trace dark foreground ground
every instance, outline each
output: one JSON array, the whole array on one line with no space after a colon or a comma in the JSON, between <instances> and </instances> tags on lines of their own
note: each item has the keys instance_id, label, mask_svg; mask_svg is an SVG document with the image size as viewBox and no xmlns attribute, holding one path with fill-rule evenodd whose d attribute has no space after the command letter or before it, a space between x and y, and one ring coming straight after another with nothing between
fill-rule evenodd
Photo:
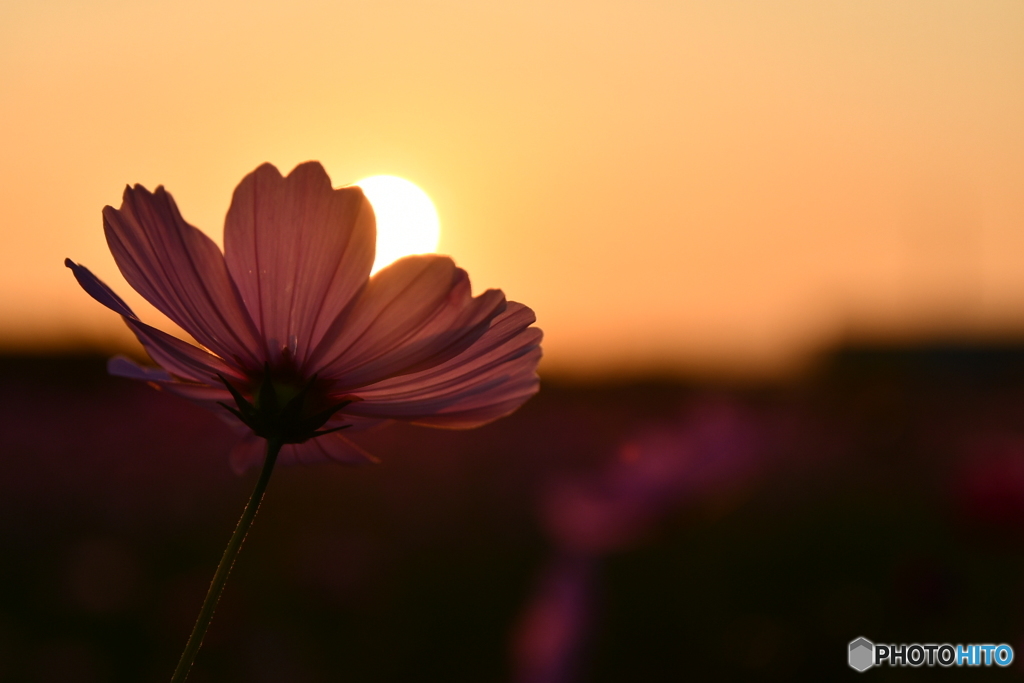
<instances>
[{"instance_id":1,"label":"dark foreground ground","mask_svg":"<svg viewBox=\"0 0 1024 683\"><path fill-rule=\"evenodd\" d=\"M548 381L539 395L512 417L473 432L447 432L396 426L357 439L384 461L380 466L283 468L276 472L190 681L531 683L706 680L826 680L859 676L846 666L847 643L860 635L879 643L1009 643L1020 656L1007 670L872 669L870 679L1018 678L1024 663L1024 350L937 347L905 350L864 349L839 352L812 374L788 383L753 388L647 383L583 387ZM103 358L6 358L0 361L0 682L166 682L183 646L218 558L255 479L231 474L225 457L233 438L216 416L142 385L105 376Z\"/></svg>"}]
</instances>

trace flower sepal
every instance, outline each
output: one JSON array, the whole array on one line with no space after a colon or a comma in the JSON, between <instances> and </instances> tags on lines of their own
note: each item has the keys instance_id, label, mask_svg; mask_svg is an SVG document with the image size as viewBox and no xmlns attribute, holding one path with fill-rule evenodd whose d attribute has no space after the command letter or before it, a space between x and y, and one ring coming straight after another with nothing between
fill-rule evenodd
<instances>
[{"instance_id":1,"label":"flower sepal","mask_svg":"<svg viewBox=\"0 0 1024 683\"><path fill-rule=\"evenodd\" d=\"M236 408L219 401L219 403L250 428L255 435L282 444L302 443L310 439L344 429L352 425L346 425L324 430L319 429L337 412L358 399L352 398L333 403L326 408L310 414L306 405L311 391L317 379L316 374L296 392L290 391L287 385L279 385L274 381L268 363L264 371L263 379L254 397L254 401L250 401L222 375L217 376L234 398Z\"/></svg>"}]
</instances>

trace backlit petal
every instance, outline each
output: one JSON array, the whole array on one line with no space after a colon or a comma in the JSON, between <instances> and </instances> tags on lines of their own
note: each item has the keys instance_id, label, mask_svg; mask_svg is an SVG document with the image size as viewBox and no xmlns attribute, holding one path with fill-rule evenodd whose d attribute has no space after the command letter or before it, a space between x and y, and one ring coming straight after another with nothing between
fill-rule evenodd
<instances>
[{"instance_id":1,"label":"backlit petal","mask_svg":"<svg viewBox=\"0 0 1024 683\"><path fill-rule=\"evenodd\" d=\"M223 386L181 381L177 380L161 368L154 368L139 365L129 358L119 355L110 359L107 364L108 373L114 376L145 381L157 388L181 396L210 409L219 412L223 410L219 403L233 404L232 394Z\"/></svg>"},{"instance_id":2,"label":"backlit petal","mask_svg":"<svg viewBox=\"0 0 1024 683\"><path fill-rule=\"evenodd\" d=\"M284 347L290 347L300 363L319 342L326 330L366 281L374 258L375 229L372 209L357 186L333 190L330 180L319 163L310 162L297 166L286 179L270 164L262 165L244 179L236 189L225 223L225 255L228 268L267 347L268 356L273 363Z\"/></svg>"},{"instance_id":3,"label":"backlit petal","mask_svg":"<svg viewBox=\"0 0 1024 683\"><path fill-rule=\"evenodd\" d=\"M109 375L145 381L173 381L173 377L164 369L141 366L131 359L120 354L107 360L107 369Z\"/></svg>"},{"instance_id":4,"label":"backlit petal","mask_svg":"<svg viewBox=\"0 0 1024 683\"><path fill-rule=\"evenodd\" d=\"M541 354L540 345L542 334L539 329L529 327L535 320L533 312L522 304L510 301L505 311L493 320L488 330L471 346L455 357L435 367L387 379L354 392L362 399L347 408L344 412L359 416L401 419L423 425L453 428L467 428L481 425L510 413L538 391L539 385L536 369Z\"/></svg>"},{"instance_id":5,"label":"backlit petal","mask_svg":"<svg viewBox=\"0 0 1024 683\"><path fill-rule=\"evenodd\" d=\"M112 290L85 267L74 263L69 259L64 263L71 269L83 289L103 305L120 314L155 362L166 371L180 378L199 383L214 383L218 381L215 375L220 374L237 379L244 377L240 370L206 351L141 322L130 309ZM126 370L125 358L115 363L114 368Z\"/></svg>"},{"instance_id":6,"label":"backlit petal","mask_svg":"<svg viewBox=\"0 0 1024 683\"><path fill-rule=\"evenodd\" d=\"M489 290L476 298L472 297L468 275L446 256L422 255L403 258L376 274L351 308L339 317L326 336L324 343L310 360L309 369L336 380L338 386L359 387L398 374L404 374L440 364L469 347L487 330L490 320L505 308L504 295L498 290Z\"/></svg>"},{"instance_id":7,"label":"backlit petal","mask_svg":"<svg viewBox=\"0 0 1024 683\"><path fill-rule=\"evenodd\" d=\"M135 290L189 333L201 344L223 358L238 358L240 363L259 368L255 330L228 272L219 248L206 235L184 221L170 195L160 186L153 194L140 185L125 190L121 208L105 207L103 213L105 233L114 259L125 278Z\"/></svg>"},{"instance_id":8,"label":"backlit petal","mask_svg":"<svg viewBox=\"0 0 1024 683\"><path fill-rule=\"evenodd\" d=\"M72 270L74 276L82 288L94 299L108 308L124 316L136 319L138 318L128 306L112 289L93 274L85 267L65 258L65 266Z\"/></svg>"},{"instance_id":9,"label":"backlit petal","mask_svg":"<svg viewBox=\"0 0 1024 683\"><path fill-rule=\"evenodd\" d=\"M157 329L133 319L125 318L126 322L154 361L166 370L177 377L194 382L212 384L220 381L215 377L219 374L239 380L246 376L240 370L204 350Z\"/></svg>"}]
</instances>

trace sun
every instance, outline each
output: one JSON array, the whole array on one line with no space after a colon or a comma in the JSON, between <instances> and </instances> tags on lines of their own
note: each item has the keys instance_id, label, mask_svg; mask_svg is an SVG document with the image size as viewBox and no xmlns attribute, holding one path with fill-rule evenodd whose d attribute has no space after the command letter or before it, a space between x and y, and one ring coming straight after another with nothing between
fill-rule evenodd
<instances>
[{"instance_id":1,"label":"sun","mask_svg":"<svg viewBox=\"0 0 1024 683\"><path fill-rule=\"evenodd\" d=\"M376 175L353 183L361 188L375 211L377 232L376 258L371 273L374 273L403 256L435 252L441 235L438 215L433 203L427 194L411 181L391 175Z\"/></svg>"}]
</instances>

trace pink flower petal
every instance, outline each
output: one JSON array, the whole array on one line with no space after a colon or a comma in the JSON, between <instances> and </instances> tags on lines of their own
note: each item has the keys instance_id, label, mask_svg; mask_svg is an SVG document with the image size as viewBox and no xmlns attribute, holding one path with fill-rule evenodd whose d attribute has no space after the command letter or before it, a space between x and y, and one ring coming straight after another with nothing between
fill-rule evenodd
<instances>
[{"instance_id":1,"label":"pink flower petal","mask_svg":"<svg viewBox=\"0 0 1024 683\"><path fill-rule=\"evenodd\" d=\"M375 224L372 209L358 187L332 189L330 180L318 162L308 162L298 166L284 179L275 167L266 163L247 176L236 189L225 223L225 252L228 269L237 284L247 308L266 345L268 356L273 363L284 347L289 347L299 363L320 341L329 326L365 283L374 260Z\"/></svg>"},{"instance_id":2,"label":"pink flower petal","mask_svg":"<svg viewBox=\"0 0 1024 683\"><path fill-rule=\"evenodd\" d=\"M346 427L346 434L362 431L382 426L393 421L389 418L368 417L358 416L342 412L338 412L324 425L322 429L332 429L338 427Z\"/></svg>"},{"instance_id":3,"label":"pink flower petal","mask_svg":"<svg viewBox=\"0 0 1024 683\"><path fill-rule=\"evenodd\" d=\"M152 359L160 366L175 376L189 381L209 384L220 383L216 375L220 374L232 379L241 380L245 378L245 373L206 351L135 319L124 318Z\"/></svg>"},{"instance_id":4,"label":"pink flower petal","mask_svg":"<svg viewBox=\"0 0 1024 683\"><path fill-rule=\"evenodd\" d=\"M241 379L245 376L236 368L227 364L221 359L203 350L139 321L133 312L112 290L85 267L74 263L67 259L64 264L71 268L82 288L99 302L122 316L154 361L166 371L182 379L200 383L211 384L218 382L216 375L221 374L234 379ZM113 366L118 369L125 369L124 357Z\"/></svg>"},{"instance_id":5,"label":"pink flower petal","mask_svg":"<svg viewBox=\"0 0 1024 683\"><path fill-rule=\"evenodd\" d=\"M332 433L311 439L301 444L287 444L283 446L278 458L278 464L284 465L305 464L314 464L331 461L344 464L362 464L379 462L377 458L368 453L338 433ZM241 474L251 468L262 466L266 453L266 440L250 434L242 438L231 451L229 458L232 468L237 474Z\"/></svg>"},{"instance_id":6,"label":"pink flower petal","mask_svg":"<svg viewBox=\"0 0 1024 683\"><path fill-rule=\"evenodd\" d=\"M255 328L243 305L218 246L204 234L184 221L170 195L160 186L153 194L140 185L125 190L121 208L105 207L103 213L107 241L116 263L129 284L145 298L188 332L203 346L225 359L237 359L240 364L258 368L263 359L254 353L259 349Z\"/></svg>"},{"instance_id":7,"label":"pink flower petal","mask_svg":"<svg viewBox=\"0 0 1024 683\"><path fill-rule=\"evenodd\" d=\"M108 359L107 366L108 374L115 376L146 381L162 381L166 382L173 381L173 377L163 368L154 368L142 366L124 355L118 355Z\"/></svg>"},{"instance_id":8,"label":"pink flower petal","mask_svg":"<svg viewBox=\"0 0 1024 683\"><path fill-rule=\"evenodd\" d=\"M107 364L108 373L115 376L145 381L158 389L165 390L188 399L216 412L228 414L219 403L226 403L232 406L234 400L230 392L224 387L176 380L164 369L141 366L125 356L118 355L110 359Z\"/></svg>"},{"instance_id":9,"label":"pink flower petal","mask_svg":"<svg viewBox=\"0 0 1024 683\"><path fill-rule=\"evenodd\" d=\"M337 386L358 387L398 374L404 374L442 363L470 346L487 330L491 319L505 308L505 300L501 290L489 290L476 298L472 297L468 275L449 258L435 255L423 255L403 258L376 274L348 311L338 317L322 344L310 359L309 365L322 376L335 378Z\"/></svg>"},{"instance_id":10,"label":"pink flower petal","mask_svg":"<svg viewBox=\"0 0 1024 683\"><path fill-rule=\"evenodd\" d=\"M230 393L223 385L219 386L179 381L163 369L141 366L125 356L115 356L108 361L107 368L110 375L145 381L152 387L185 398L216 415L232 426L239 425L238 420L219 404L234 405L234 400Z\"/></svg>"},{"instance_id":11,"label":"pink flower petal","mask_svg":"<svg viewBox=\"0 0 1024 683\"><path fill-rule=\"evenodd\" d=\"M345 412L357 416L401 419L422 425L452 428L467 428L481 425L508 414L515 410L540 388L536 369L541 353L539 345L543 334L539 329L528 327L536 320L533 311L521 304L510 301L505 311L493 320L488 330L469 348L442 364L417 372L390 378L355 391L361 400L346 408Z\"/></svg>"},{"instance_id":12,"label":"pink flower petal","mask_svg":"<svg viewBox=\"0 0 1024 683\"><path fill-rule=\"evenodd\" d=\"M74 276L82 288L94 299L108 308L126 317L137 319L137 317L124 301L108 286L100 280L85 267L66 258L65 266L72 270Z\"/></svg>"}]
</instances>

